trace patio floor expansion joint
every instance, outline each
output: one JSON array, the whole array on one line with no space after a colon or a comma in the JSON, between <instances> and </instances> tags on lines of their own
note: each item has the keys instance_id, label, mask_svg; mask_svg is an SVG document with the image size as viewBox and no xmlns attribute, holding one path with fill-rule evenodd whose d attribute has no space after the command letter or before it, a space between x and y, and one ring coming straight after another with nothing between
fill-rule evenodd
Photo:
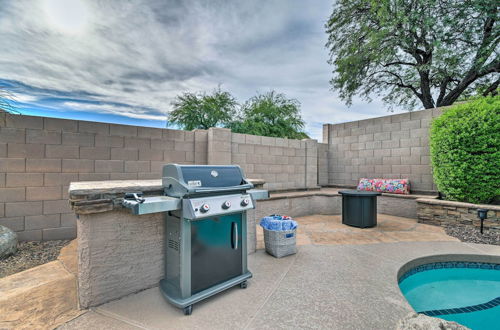
<instances>
[{"instance_id":1,"label":"patio floor expansion joint","mask_svg":"<svg viewBox=\"0 0 500 330\"><path fill-rule=\"evenodd\" d=\"M105 317L108 317L122 322L135 327L146 330L149 330L149 328L145 327L140 323L113 313L99 308L99 307L95 308L91 308L90 310Z\"/></svg>"},{"instance_id":2,"label":"patio floor expansion joint","mask_svg":"<svg viewBox=\"0 0 500 330\"><path fill-rule=\"evenodd\" d=\"M249 327L265 305L276 291L278 289L279 285L283 280L289 272L292 267L295 263L297 259L297 254L288 257L293 257L293 261L290 264L286 270L275 284L272 290L254 314L245 325L242 329L248 329Z\"/></svg>"}]
</instances>

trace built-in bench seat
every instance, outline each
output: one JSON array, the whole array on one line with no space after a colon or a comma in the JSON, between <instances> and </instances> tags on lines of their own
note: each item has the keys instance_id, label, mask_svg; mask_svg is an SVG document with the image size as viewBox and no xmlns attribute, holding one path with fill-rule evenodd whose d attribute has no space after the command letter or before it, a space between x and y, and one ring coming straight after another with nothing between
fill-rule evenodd
<instances>
[{"instance_id":1,"label":"built-in bench seat","mask_svg":"<svg viewBox=\"0 0 500 330\"><path fill-rule=\"evenodd\" d=\"M339 191L344 189L338 188L323 188L319 189L310 190L302 191L286 191L270 192L270 199L295 198L306 196L337 196ZM432 199L437 198L437 196L420 194L400 194L382 193L382 196L398 198L409 199L416 199L421 198Z\"/></svg>"},{"instance_id":2,"label":"built-in bench seat","mask_svg":"<svg viewBox=\"0 0 500 330\"><path fill-rule=\"evenodd\" d=\"M269 199L260 201L256 213L257 218L276 213L289 215L295 217L313 214L341 214L341 195L337 192L343 188L325 187L325 188L303 191L289 191L271 192ZM417 218L416 198L437 198L437 196L417 194L399 194L383 193L378 199L378 212L390 215L412 218Z\"/></svg>"}]
</instances>

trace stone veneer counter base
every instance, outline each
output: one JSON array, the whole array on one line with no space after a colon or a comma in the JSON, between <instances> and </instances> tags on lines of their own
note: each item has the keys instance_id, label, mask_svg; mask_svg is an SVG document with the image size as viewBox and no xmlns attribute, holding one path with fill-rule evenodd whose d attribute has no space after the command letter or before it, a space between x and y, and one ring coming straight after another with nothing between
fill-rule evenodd
<instances>
[{"instance_id":1,"label":"stone veneer counter base","mask_svg":"<svg viewBox=\"0 0 500 330\"><path fill-rule=\"evenodd\" d=\"M484 220L484 228L487 230L493 230L500 231L500 205L482 204L476 204L459 202L434 199L417 199L417 205L418 221L422 223L444 226L451 225L467 225L476 227L480 227L480 220L477 214L477 209L484 209L488 210L487 215L487 219Z\"/></svg>"}]
</instances>

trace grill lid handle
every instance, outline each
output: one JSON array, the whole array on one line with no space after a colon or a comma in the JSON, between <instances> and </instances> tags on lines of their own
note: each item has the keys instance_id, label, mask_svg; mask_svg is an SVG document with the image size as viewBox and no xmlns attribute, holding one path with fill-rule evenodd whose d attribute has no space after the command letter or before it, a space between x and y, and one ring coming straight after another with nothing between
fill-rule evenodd
<instances>
[{"instance_id":1,"label":"grill lid handle","mask_svg":"<svg viewBox=\"0 0 500 330\"><path fill-rule=\"evenodd\" d=\"M247 183L249 184L244 184L236 186L220 187L212 188L214 187L205 187L191 188L190 186L189 192L195 193L210 192L227 192L234 191L245 190L253 188L253 184Z\"/></svg>"},{"instance_id":2,"label":"grill lid handle","mask_svg":"<svg viewBox=\"0 0 500 330\"><path fill-rule=\"evenodd\" d=\"M245 181L245 183L240 185L233 186L217 187L192 187L187 185L172 177L163 177L163 182L164 190L166 195L171 196L182 197L195 194L208 193L230 192L235 191L242 191L250 189L254 187L251 183Z\"/></svg>"}]
</instances>

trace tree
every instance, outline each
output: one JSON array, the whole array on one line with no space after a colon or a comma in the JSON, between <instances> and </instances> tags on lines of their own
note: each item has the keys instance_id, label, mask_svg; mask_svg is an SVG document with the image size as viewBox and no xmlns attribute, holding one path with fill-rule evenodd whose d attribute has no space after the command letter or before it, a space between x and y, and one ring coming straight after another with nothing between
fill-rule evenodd
<instances>
[{"instance_id":1,"label":"tree","mask_svg":"<svg viewBox=\"0 0 500 330\"><path fill-rule=\"evenodd\" d=\"M424 108L429 108L450 105L463 94L484 85L482 89L494 93L498 87L500 67L500 29L499 22L500 2L493 0L353 0L337 0L332 13L325 27L329 37L326 46L330 52L330 62L334 67L334 76L331 82L333 89L338 90L342 99L351 105L354 94L370 101L370 95L381 95L386 103L406 106L412 109L420 101Z\"/></svg>"},{"instance_id":2,"label":"tree","mask_svg":"<svg viewBox=\"0 0 500 330\"><path fill-rule=\"evenodd\" d=\"M294 99L288 99L284 94L271 91L267 93L255 96L248 100L241 108L238 118L229 125L233 132L274 137L283 137L295 139L309 138L303 131L305 124L300 114L300 102Z\"/></svg>"},{"instance_id":3,"label":"tree","mask_svg":"<svg viewBox=\"0 0 500 330\"><path fill-rule=\"evenodd\" d=\"M168 115L168 123L177 125L186 130L201 129L207 129L211 127L222 126L226 126L233 119L236 114L236 109L237 103L234 97L228 92L223 91L219 88L214 90L211 94L186 92L179 96L172 102L173 110Z\"/></svg>"}]
</instances>

